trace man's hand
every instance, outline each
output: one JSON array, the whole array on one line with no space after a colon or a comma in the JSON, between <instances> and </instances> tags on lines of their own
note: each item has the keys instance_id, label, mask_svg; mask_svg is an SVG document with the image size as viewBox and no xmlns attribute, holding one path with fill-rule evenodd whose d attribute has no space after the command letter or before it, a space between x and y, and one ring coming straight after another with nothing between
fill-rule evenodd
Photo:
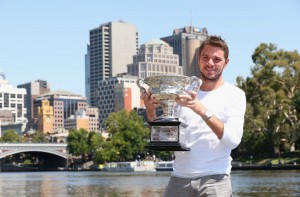
<instances>
[{"instance_id":1,"label":"man's hand","mask_svg":"<svg viewBox=\"0 0 300 197\"><path fill-rule=\"evenodd\" d=\"M178 95L177 99L176 97L176 102L180 105L186 107L187 107L193 110L193 111L201 116L205 113L206 109L202 103L197 99L197 93L193 91L189 91L188 94L190 95Z\"/></svg>"},{"instance_id":2,"label":"man's hand","mask_svg":"<svg viewBox=\"0 0 300 197\"><path fill-rule=\"evenodd\" d=\"M143 92L140 97L144 102L146 108L146 112L148 120L152 121L153 120L156 118L156 114L155 109L157 105L157 103L154 97L150 96L153 95L149 92Z\"/></svg>"}]
</instances>

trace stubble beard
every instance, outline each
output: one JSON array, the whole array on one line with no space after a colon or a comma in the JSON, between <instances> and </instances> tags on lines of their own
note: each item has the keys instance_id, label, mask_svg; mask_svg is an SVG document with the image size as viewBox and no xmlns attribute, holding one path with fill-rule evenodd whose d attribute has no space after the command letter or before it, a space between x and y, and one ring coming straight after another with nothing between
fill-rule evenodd
<instances>
[{"instance_id":1,"label":"stubble beard","mask_svg":"<svg viewBox=\"0 0 300 197\"><path fill-rule=\"evenodd\" d=\"M203 81L217 82L216 81L221 77L223 70L221 70L221 72L216 75L212 77L209 77L204 74L202 74L204 73L200 71L200 76Z\"/></svg>"}]
</instances>

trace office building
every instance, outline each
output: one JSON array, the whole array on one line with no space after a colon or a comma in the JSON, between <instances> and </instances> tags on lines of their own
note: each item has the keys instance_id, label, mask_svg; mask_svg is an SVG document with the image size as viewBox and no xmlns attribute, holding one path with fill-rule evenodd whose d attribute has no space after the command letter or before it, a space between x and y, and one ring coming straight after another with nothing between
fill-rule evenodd
<instances>
[{"instance_id":1,"label":"office building","mask_svg":"<svg viewBox=\"0 0 300 197\"><path fill-rule=\"evenodd\" d=\"M54 115L53 124L53 131L51 132L55 132L61 129L64 129L64 120L72 115L74 115L77 110L84 109L87 107L87 103L86 98L80 95L72 93L72 92L62 90L58 90L56 91L52 91L42 95L38 96L34 101L34 115L39 113L38 112L38 108L43 106L42 105L43 100L48 100L49 102L49 107L53 107L53 117ZM37 118L39 117L34 117ZM38 122L40 121L39 119Z\"/></svg>"},{"instance_id":2,"label":"office building","mask_svg":"<svg viewBox=\"0 0 300 197\"><path fill-rule=\"evenodd\" d=\"M96 28L89 30L89 43L87 47L87 53L85 56L85 68L86 96L90 105L93 106L97 106L97 94L98 81L105 80L114 77L118 74L127 72L127 64L132 63L132 56L137 54L138 50L138 34L136 29L134 25L122 21L116 22L110 22L103 24Z\"/></svg>"},{"instance_id":3,"label":"office building","mask_svg":"<svg viewBox=\"0 0 300 197\"><path fill-rule=\"evenodd\" d=\"M22 124L22 126L21 131L24 132L28 121L27 120L26 116L27 110L25 105L23 104L25 103L26 89L22 88L16 88L11 85L5 78L5 74L1 72L0 77L0 117L2 117L1 125L2 124L6 123L2 121L7 121L11 120L13 122L6 122L10 124L14 123L21 124Z\"/></svg>"},{"instance_id":4,"label":"office building","mask_svg":"<svg viewBox=\"0 0 300 197\"><path fill-rule=\"evenodd\" d=\"M29 120L33 118L33 100L40 95L50 92L50 87L47 81L41 80L37 80L35 81L18 85L17 87L26 89L26 91L27 93L25 98L26 102L25 104L27 109L27 119Z\"/></svg>"},{"instance_id":5,"label":"office building","mask_svg":"<svg viewBox=\"0 0 300 197\"><path fill-rule=\"evenodd\" d=\"M25 130L28 130L32 128L35 121L34 121L33 117L34 117L33 113L34 113L33 107L33 103L34 99L38 97L40 95L50 92L50 87L46 80L37 80L35 81L18 85L17 87L26 89L25 101L25 105L27 109L27 113L26 117L28 120L27 129Z\"/></svg>"},{"instance_id":6,"label":"office building","mask_svg":"<svg viewBox=\"0 0 300 197\"><path fill-rule=\"evenodd\" d=\"M77 129L75 130L84 129L90 132L92 131L97 132L99 131L99 125L98 118L99 114L98 112L98 108L94 107L87 107L86 110L80 110L76 111L75 115L70 116L69 118L65 119L64 123L65 125L65 129L70 130Z\"/></svg>"},{"instance_id":7,"label":"office building","mask_svg":"<svg viewBox=\"0 0 300 197\"><path fill-rule=\"evenodd\" d=\"M65 129L69 130L70 131L74 129L78 130L83 129L87 131L89 131L89 118L86 114L84 110L80 110L76 112L75 115L70 116L69 118L65 119Z\"/></svg>"},{"instance_id":8,"label":"office building","mask_svg":"<svg viewBox=\"0 0 300 197\"><path fill-rule=\"evenodd\" d=\"M128 65L127 69L127 73L131 75L137 76L140 78L145 78L150 76L163 75L169 74L170 75L182 75L182 68L179 64L179 58L177 54L173 54L173 48L167 43L161 40L154 39L147 42L140 47L138 54L133 56L133 63Z\"/></svg>"},{"instance_id":9,"label":"office building","mask_svg":"<svg viewBox=\"0 0 300 197\"><path fill-rule=\"evenodd\" d=\"M208 32L206 28L199 28L192 26L187 26L182 28L176 29L174 29L173 34L173 35L160 38L169 44L173 47L174 53L179 55L179 63L183 68L183 75L190 76L195 76L200 77L200 72L198 64L198 54L197 54L200 44L207 38L208 34Z\"/></svg>"},{"instance_id":10,"label":"office building","mask_svg":"<svg viewBox=\"0 0 300 197\"><path fill-rule=\"evenodd\" d=\"M98 88L99 95L98 96L98 102L99 110L100 128L105 130L105 120L111 112L116 112L123 109L130 111L135 108L140 108L142 104L140 97L140 90L136 84L137 78L136 76L122 75L121 74L116 77L111 78L106 80L99 81Z\"/></svg>"},{"instance_id":11,"label":"office building","mask_svg":"<svg viewBox=\"0 0 300 197\"><path fill-rule=\"evenodd\" d=\"M38 114L37 120L39 127L43 133L57 133L65 129L72 129L83 128L89 131L99 131L99 121L98 117L99 115L98 108L94 107L90 107L87 105L87 101L86 97L67 91L61 90L52 91L42 95L38 96L34 101L34 114ZM87 120L81 121L81 119L87 119ZM81 126L85 121L84 126ZM78 126L73 122L78 123ZM76 119L78 116L78 120Z\"/></svg>"},{"instance_id":12,"label":"office building","mask_svg":"<svg viewBox=\"0 0 300 197\"><path fill-rule=\"evenodd\" d=\"M88 131L95 131L95 132L99 131L99 111L98 107L94 107L88 106L85 110L85 115L89 117L88 127Z\"/></svg>"}]
</instances>

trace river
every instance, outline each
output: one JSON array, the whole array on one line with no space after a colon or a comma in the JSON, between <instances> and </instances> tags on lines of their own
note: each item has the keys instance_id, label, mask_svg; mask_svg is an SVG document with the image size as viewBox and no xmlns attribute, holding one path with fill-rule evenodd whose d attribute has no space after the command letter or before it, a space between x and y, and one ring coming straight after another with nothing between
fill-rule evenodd
<instances>
[{"instance_id":1,"label":"river","mask_svg":"<svg viewBox=\"0 0 300 197\"><path fill-rule=\"evenodd\" d=\"M170 172L141 172L119 173L111 173L99 171L94 171L66 172L4 172L0 173L0 196L3 197L120 197L158 197L162 196L163 191L169 179ZM233 171L231 175L233 191L233 196L238 197L265 197L272 196L285 197L300 196L300 170L270 170L251 170L247 171Z\"/></svg>"}]
</instances>

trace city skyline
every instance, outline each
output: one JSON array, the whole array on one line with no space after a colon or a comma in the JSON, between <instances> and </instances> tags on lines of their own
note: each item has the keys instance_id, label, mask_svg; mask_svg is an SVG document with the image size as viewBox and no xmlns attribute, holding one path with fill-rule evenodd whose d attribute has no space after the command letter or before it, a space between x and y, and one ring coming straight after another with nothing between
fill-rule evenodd
<instances>
[{"instance_id":1,"label":"city skyline","mask_svg":"<svg viewBox=\"0 0 300 197\"><path fill-rule=\"evenodd\" d=\"M46 80L50 85L51 90L67 90L78 94L85 95L85 89L84 56L87 50L86 45L89 40L89 31L107 22L122 20L136 26L139 36L139 46L152 39L159 39L163 37L170 36L175 28L180 28L191 25L201 28L207 28L209 35L220 35L228 42L230 49L230 62L224 73L224 79L234 84L236 76L249 77L252 64L251 56L255 49L261 43L272 43L277 45L279 49L290 51L296 50L300 51L300 33L299 14L300 2L293 0L286 1L274 0L261 1L257 0L242 2L235 0L223 2L219 0L212 2L193 0L176 2L168 0L162 2L155 0L138 4L132 0L124 2L115 1L105 2L92 1L84 2L74 2L70 0L45 2L33 0L24 2L0 0L0 24L2 30L0 40L0 71L6 73L6 79L14 86L38 80Z\"/></svg>"}]
</instances>

